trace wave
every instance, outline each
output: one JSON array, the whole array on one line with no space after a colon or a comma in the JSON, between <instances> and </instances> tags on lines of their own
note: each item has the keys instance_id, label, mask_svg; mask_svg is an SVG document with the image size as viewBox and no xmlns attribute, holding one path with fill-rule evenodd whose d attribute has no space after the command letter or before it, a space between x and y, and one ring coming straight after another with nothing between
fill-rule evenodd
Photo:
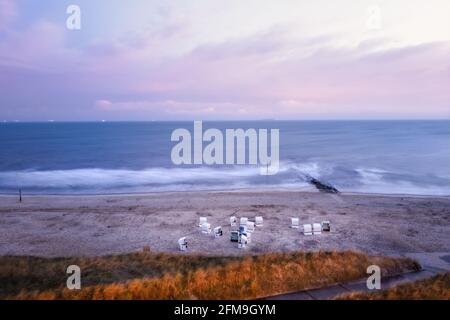
<instances>
[{"instance_id":1,"label":"wave","mask_svg":"<svg viewBox=\"0 0 450 320\"><path fill-rule=\"evenodd\" d=\"M281 177L285 177L292 167L281 167L277 176L268 177L260 175L260 168L256 166L237 166L228 168L201 167L195 168L152 168L140 170L114 169L103 169L99 168L85 169L38 171L31 170L21 171L0 172L0 191L5 192L15 191L19 188L39 193L44 192L81 192L140 191L160 191L201 189L222 188L242 188L254 185L262 185L270 179L271 184L279 184ZM299 181L298 186L305 186L306 183Z\"/></svg>"},{"instance_id":2,"label":"wave","mask_svg":"<svg viewBox=\"0 0 450 320\"><path fill-rule=\"evenodd\" d=\"M355 169L359 176L359 186L354 190L356 188L341 188L342 191L355 191L369 193L407 194L418 195L428 195L445 196L450 195L450 181L449 177L435 176L416 176L401 174L377 168L359 168Z\"/></svg>"},{"instance_id":3,"label":"wave","mask_svg":"<svg viewBox=\"0 0 450 320\"><path fill-rule=\"evenodd\" d=\"M42 194L92 194L173 191L196 190L221 190L247 188L264 188L268 187L314 189L304 178L306 174L330 183L342 191L354 192L398 194L450 195L449 178L427 177L420 177L391 172L387 170L376 168L359 168L351 169L314 162L296 163L286 162L280 164L280 169L277 175L271 176L261 176L259 166L203 167L179 167L171 168L157 167L139 170L90 168L65 170L53 170L41 171L33 170L0 172L0 193L15 193L19 188L29 193Z\"/></svg>"}]
</instances>

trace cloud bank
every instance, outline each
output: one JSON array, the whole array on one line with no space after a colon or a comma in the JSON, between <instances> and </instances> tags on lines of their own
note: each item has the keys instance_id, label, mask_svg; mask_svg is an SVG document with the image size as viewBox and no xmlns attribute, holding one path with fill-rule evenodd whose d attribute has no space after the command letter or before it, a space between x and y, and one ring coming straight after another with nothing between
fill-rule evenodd
<instances>
[{"instance_id":1,"label":"cloud bank","mask_svg":"<svg viewBox=\"0 0 450 320\"><path fill-rule=\"evenodd\" d=\"M320 1L314 4L298 1L240 2L236 1L174 2L162 5L158 2L136 0L131 7L116 1L80 2L84 21L82 31L70 31L65 28L65 8L61 5L41 5L30 14L28 1L0 0L0 120L63 120L254 119L268 118L287 119L338 119L449 118L449 60L450 48L448 18L443 12L450 12L450 5L445 1L434 1L428 5L413 1L379 2L383 25L375 31L367 27L367 8L371 3L363 1L348 1L347 7ZM423 24L417 27L418 16Z\"/></svg>"}]
</instances>

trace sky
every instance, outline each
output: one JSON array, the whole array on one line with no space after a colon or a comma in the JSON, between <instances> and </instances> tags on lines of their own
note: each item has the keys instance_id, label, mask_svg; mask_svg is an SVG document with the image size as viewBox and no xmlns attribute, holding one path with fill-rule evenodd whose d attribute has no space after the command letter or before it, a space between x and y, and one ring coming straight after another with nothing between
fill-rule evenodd
<instances>
[{"instance_id":1,"label":"sky","mask_svg":"<svg viewBox=\"0 0 450 320\"><path fill-rule=\"evenodd\" d=\"M164 1L142 0L72 0L68 1L0 0L0 121L36 121L159 120L338 119L450 119L450 0L390 0L384 1L348 0L339 1L267 0L172 0ZM81 11L81 30L71 30L66 27L68 5L78 5Z\"/></svg>"}]
</instances>

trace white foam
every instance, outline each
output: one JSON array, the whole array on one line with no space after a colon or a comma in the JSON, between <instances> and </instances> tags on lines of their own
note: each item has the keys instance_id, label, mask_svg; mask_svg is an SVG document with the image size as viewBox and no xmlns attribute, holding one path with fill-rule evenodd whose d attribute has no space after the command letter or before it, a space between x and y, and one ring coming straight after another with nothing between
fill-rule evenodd
<instances>
[{"instance_id":1,"label":"white foam","mask_svg":"<svg viewBox=\"0 0 450 320\"><path fill-rule=\"evenodd\" d=\"M321 165L313 162L298 163L282 162L280 166L280 171L276 176L268 177L260 176L260 168L256 166L210 167L185 167L165 168L159 167L140 170L116 169L102 169L98 168L88 169L59 170L39 171L35 170L0 172L0 192L15 192L19 187L31 193L113 193L174 191L195 190L216 190L254 188L272 188L283 189L300 188L306 190L316 190L310 184L300 179L302 172L318 178L333 176L333 167ZM331 181L340 191L372 193L428 195L450 195L450 188L437 185L418 184L408 181L387 179L389 175L394 173L378 168L360 168L353 170L358 174L343 181Z\"/></svg>"}]
</instances>

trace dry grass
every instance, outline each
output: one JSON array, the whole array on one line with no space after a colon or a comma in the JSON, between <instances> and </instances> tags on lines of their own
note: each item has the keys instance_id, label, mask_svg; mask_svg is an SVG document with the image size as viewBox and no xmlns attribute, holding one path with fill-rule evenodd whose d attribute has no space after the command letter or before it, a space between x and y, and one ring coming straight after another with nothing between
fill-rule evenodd
<instances>
[{"instance_id":1,"label":"dry grass","mask_svg":"<svg viewBox=\"0 0 450 320\"><path fill-rule=\"evenodd\" d=\"M373 263L380 266L384 275L419 269L420 265L409 259L398 259L379 257L370 257L356 252L276 253L256 256L234 257L219 257L188 255L160 254L148 252L134 254L93 258L49 259L10 257L0 257L0 281L2 289L0 293L3 298L18 299L248 299L322 286L334 283L359 279L366 276L366 268ZM82 272L82 290L71 291L64 288L66 279L65 268L71 264L80 265Z\"/></svg>"},{"instance_id":2,"label":"dry grass","mask_svg":"<svg viewBox=\"0 0 450 320\"><path fill-rule=\"evenodd\" d=\"M367 300L450 300L450 273L445 273L432 277L432 278L401 285L383 291L370 293L356 293L339 296L338 299Z\"/></svg>"},{"instance_id":3,"label":"dry grass","mask_svg":"<svg viewBox=\"0 0 450 320\"><path fill-rule=\"evenodd\" d=\"M0 257L0 298L17 294L21 291L40 291L59 288L65 285L67 277L66 270L69 265L78 265L82 271L82 286L88 286L120 282L140 278L153 278L160 277L166 274L175 274L184 270L191 271L200 268L208 268L229 263L237 259L232 257L197 256L191 255L177 255L152 253L144 252L110 256L67 258L55 258L51 259L43 258L6 256Z\"/></svg>"}]
</instances>

